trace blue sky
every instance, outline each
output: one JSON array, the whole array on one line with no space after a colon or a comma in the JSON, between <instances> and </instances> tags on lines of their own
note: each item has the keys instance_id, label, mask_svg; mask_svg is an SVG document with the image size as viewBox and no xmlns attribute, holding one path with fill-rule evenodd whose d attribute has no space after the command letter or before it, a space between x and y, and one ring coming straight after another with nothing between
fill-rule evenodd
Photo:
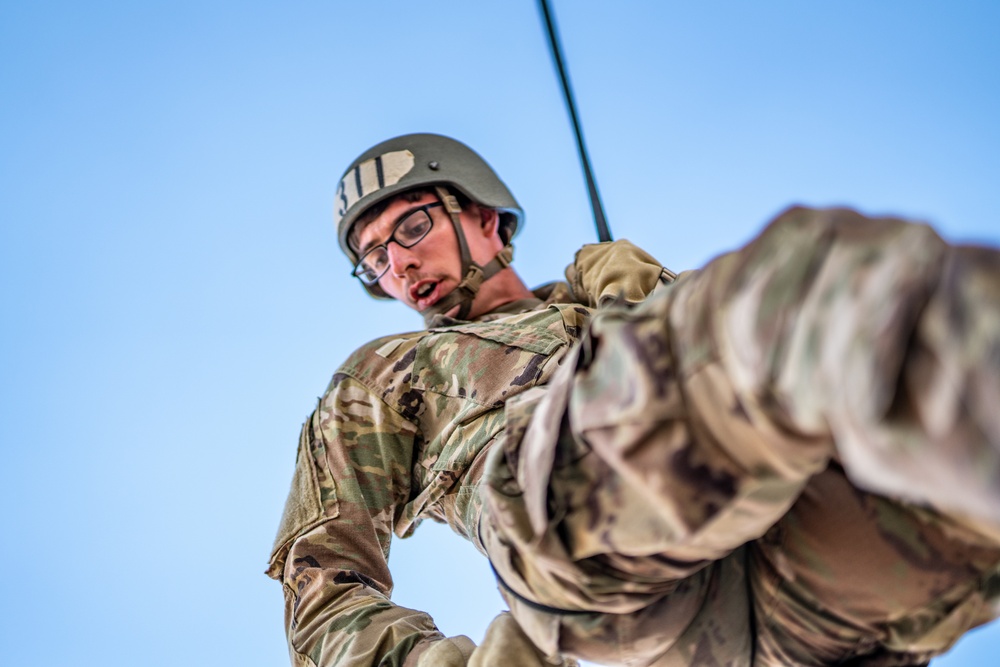
<instances>
[{"instance_id":1,"label":"blue sky","mask_svg":"<svg viewBox=\"0 0 1000 667\"><path fill-rule=\"evenodd\" d=\"M475 147L500 172L527 212L515 265L530 285L558 278L575 249L595 238L571 134L534 2L293 2L6 2L0 5L0 445L1 535L0 662L83 665L285 665L281 588L262 574L291 474L298 429L338 364L353 348L378 335L419 328L420 319L397 304L374 303L348 278L349 266L337 249L330 215L336 181L354 155L388 137L421 130L449 134ZM612 232L644 246L674 270L693 268L750 238L770 218L789 204L844 205L931 220L948 239L1000 243L1000 5L992 1L606 2L553 2ZM397 601L433 612L444 632L478 637L500 606L485 561L443 527L428 525L392 548ZM994 666L1000 647L1000 628L995 624L968 637L936 666Z\"/></svg>"}]
</instances>

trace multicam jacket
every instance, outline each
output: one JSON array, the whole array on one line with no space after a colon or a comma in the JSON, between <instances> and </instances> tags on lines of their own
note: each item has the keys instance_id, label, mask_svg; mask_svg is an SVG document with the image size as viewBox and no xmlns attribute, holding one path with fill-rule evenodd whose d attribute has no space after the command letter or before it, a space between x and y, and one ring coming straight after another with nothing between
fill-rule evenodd
<instances>
[{"instance_id":1,"label":"multicam jacket","mask_svg":"<svg viewBox=\"0 0 1000 667\"><path fill-rule=\"evenodd\" d=\"M618 297L636 300L670 277L655 260L625 241L584 247L566 273L570 283L556 283L535 294L540 298L513 303L472 323L443 318L428 330L378 339L355 351L334 375L323 397L301 431L295 474L267 573L283 583L286 605L286 628L294 665L409 665L429 643L442 638L429 615L392 604L392 580L387 561L391 535L408 536L424 517L444 521L482 550L476 529L481 508L479 492L485 455L503 433L506 400L547 381L590 317L592 305Z\"/></svg>"}]
</instances>

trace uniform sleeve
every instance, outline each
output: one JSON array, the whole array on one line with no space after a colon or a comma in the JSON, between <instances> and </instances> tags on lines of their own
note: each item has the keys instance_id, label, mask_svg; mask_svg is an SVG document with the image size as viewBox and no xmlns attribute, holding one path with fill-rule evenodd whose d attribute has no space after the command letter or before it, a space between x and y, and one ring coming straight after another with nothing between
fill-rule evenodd
<instances>
[{"instance_id":1,"label":"uniform sleeve","mask_svg":"<svg viewBox=\"0 0 1000 667\"><path fill-rule=\"evenodd\" d=\"M416 427L371 394L362 384L347 376L335 377L327 394L302 428L294 477L267 574L283 583L286 629L293 666L410 666L430 644L443 638L427 614L394 605L390 600L392 581L387 562L393 524L409 493Z\"/></svg>"},{"instance_id":2,"label":"uniform sleeve","mask_svg":"<svg viewBox=\"0 0 1000 667\"><path fill-rule=\"evenodd\" d=\"M487 497L498 524L526 526L517 546L527 553L549 543L538 536L556 530L573 559L585 559L597 554L658 554L669 576L682 578L763 534L788 511L809 479L836 458L859 488L970 517L977 529L996 536L1000 503L997 405L1000 350L1000 252L979 248L949 248L929 227L886 218L868 218L843 209L815 210L794 208L778 218L748 246L717 258L634 309L608 309L594 316L580 345L566 358L544 391L507 404L507 457L518 498L506 491L503 465ZM535 590L561 574L541 571ZM516 562L548 563L537 556Z\"/></svg>"},{"instance_id":3,"label":"uniform sleeve","mask_svg":"<svg viewBox=\"0 0 1000 667\"><path fill-rule=\"evenodd\" d=\"M650 255L625 239L611 242L584 245L576 254L573 263L566 268L566 278L577 301L590 307L597 307L620 301L630 304L637 304L662 284L672 282L675 276Z\"/></svg>"}]
</instances>

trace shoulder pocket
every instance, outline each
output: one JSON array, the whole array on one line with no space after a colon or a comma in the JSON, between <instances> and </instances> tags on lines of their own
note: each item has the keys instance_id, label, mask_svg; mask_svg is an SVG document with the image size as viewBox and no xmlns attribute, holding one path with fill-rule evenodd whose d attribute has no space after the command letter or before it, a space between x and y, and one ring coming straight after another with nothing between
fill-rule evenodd
<instances>
[{"instance_id":1,"label":"shoulder pocket","mask_svg":"<svg viewBox=\"0 0 1000 667\"><path fill-rule=\"evenodd\" d=\"M339 509L335 489L330 479L318 469L317 462L325 460L325 446L320 442L316 442L312 424L317 418L316 412L305 422L301 430L296 459L296 467L271 555L267 574L273 578L280 578L288 552L295 538L322 522L339 516Z\"/></svg>"}]
</instances>

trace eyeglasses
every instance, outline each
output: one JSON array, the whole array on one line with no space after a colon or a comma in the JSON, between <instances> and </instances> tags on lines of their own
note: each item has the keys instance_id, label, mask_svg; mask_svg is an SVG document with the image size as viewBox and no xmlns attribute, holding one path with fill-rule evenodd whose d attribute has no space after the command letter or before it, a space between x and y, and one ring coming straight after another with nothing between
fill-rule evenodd
<instances>
[{"instance_id":1,"label":"eyeglasses","mask_svg":"<svg viewBox=\"0 0 1000 667\"><path fill-rule=\"evenodd\" d=\"M444 205L440 202L434 202L414 209L402 217L394 226L389 238L386 242L370 249L360 258L353 271L353 275L357 277L368 286L373 285L388 271L390 262L387 246L392 241L405 248L412 247L421 241L429 232L433 226L433 221L427 210Z\"/></svg>"}]
</instances>

